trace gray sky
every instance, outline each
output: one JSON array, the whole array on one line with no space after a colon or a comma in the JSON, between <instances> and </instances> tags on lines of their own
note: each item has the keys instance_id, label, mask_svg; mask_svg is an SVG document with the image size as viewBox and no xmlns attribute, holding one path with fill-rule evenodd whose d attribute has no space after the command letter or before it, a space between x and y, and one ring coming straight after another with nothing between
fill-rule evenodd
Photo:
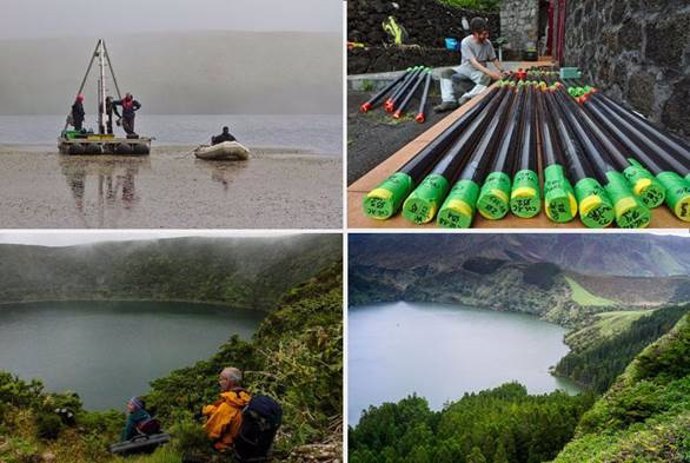
<instances>
[{"instance_id":1,"label":"gray sky","mask_svg":"<svg viewBox=\"0 0 690 463\"><path fill-rule=\"evenodd\" d=\"M133 32L158 31L220 30L338 32L343 28L343 0L118 0L114 1L94 0L3 0L0 18L0 39L17 38L35 38L73 36L108 36Z\"/></svg>"},{"instance_id":2,"label":"gray sky","mask_svg":"<svg viewBox=\"0 0 690 463\"><path fill-rule=\"evenodd\" d=\"M165 238L192 236L228 238L233 237L272 237L293 235L298 233L274 231L232 231L210 230L144 230L124 231L106 230L102 231L80 230L65 231L51 230L28 230L22 231L0 232L0 243L52 246L56 247L107 241L151 240Z\"/></svg>"}]
</instances>

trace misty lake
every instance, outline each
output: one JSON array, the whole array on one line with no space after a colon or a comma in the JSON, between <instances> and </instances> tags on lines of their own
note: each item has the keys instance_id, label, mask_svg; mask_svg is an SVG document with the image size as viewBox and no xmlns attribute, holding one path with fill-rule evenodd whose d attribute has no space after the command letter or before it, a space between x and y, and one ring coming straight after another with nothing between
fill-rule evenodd
<instances>
[{"instance_id":1,"label":"misty lake","mask_svg":"<svg viewBox=\"0 0 690 463\"><path fill-rule=\"evenodd\" d=\"M570 350L563 342L564 328L529 315L477 309L456 305L399 302L349 308L348 314L348 418L351 425L358 423L362 411L373 405L377 406L385 402L396 402L414 393L427 399L432 410L440 410L445 402L459 400L464 393L490 389L511 381L518 381L527 387L529 393L538 394L560 389L573 393L578 391L577 386L566 380L552 376L548 371Z\"/></svg>"},{"instance_id":2,"label":"misty lake","mask_svg":"<svg viewBox=\"0 0 690 463\"><path fill-rule=\"evenodd\" d=\"M147 393L149 382L174 370L208 358L235 333L246 340L254 333L265 313L257 311L233 309L214 305L170 302L49 302L0 305L0 369L19 375L24 380L39 378L50 391L72 390L79 394L86 407L91 409L122 408L131 396Z\"/></svg>"}]
</instances>

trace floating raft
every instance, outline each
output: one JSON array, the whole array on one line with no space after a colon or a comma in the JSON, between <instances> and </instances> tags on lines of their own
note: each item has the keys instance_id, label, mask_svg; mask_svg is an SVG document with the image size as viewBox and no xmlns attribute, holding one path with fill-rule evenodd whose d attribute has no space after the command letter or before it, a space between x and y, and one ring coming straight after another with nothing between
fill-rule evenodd
<instances>
[{"instance_id":1,"label":"floating raft","mask_svg":"<svg viewBox=\"0 0 690 463\"><path fill-rule=\"evenodd\" d=\"M72 155L96 155L103 154L126 155L149 155L151 144L152 139L147 137L131 138L124 138L116 137L111 134L106 135L86 133L86 135L76 131L65 131L58 139L58 146L60 153Z\"/></svg>"}]
</instances>

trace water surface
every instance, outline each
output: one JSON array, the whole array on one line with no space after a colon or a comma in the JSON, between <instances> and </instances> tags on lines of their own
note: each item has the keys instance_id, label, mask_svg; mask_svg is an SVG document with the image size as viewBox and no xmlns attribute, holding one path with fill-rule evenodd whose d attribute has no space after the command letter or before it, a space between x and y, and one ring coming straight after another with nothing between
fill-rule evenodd
<instances>
[{"instance_id":1,"label":"water surface","mask_svg":"<svg viewBox=\"0 0 690 463\"><path fill-rule=\"evenodd\" d=\"M350 308L348 312L348 422L353 425L358 422L362 411L373 405L398 401L414 393L427 398L432 409L440 410L446 402L459 400L465 392L475 392L496 387L506 382L517 381L525 385L530 393L544 393L563 388L572 394L578 391L572 382L549 375L549 367L555 365L569 350L563 342L564 328L529 315L476 309L468 307L427 303L410 303L400 302Z\"/></svg>"},{"instance_id":2,"label":"water surface","mask_svg":"<svg viewBox=\"0 0 690 463\"><path fill-rule=\"evenodd\" d=\"M242 143L251 147L275 147L306 150L319 154L342 156L342 116L336 115L149 115L141 112L135 119L136 131L141 134L156 138L152 146L171 145L189 145L209 143L212 135L219 134L223 126L229 126L231 133ZM44 116L0 116L0 144L43 145L54 147L57 151L57 138L64 125L65 115L46 115ZM87 113L85 128L97 128L96 115ZM115 133L120 135L124 133L121 128L115 127Z\"/></svg>"},{"instance_id":3,"label":"water surface","mask_svg":"<svg viewBox=\"0 0 690 463\"><path fill-rule=\"evenodd\" d=\"M129 397L147 392L149 382L175 369L187 366L211 356L219 346L235 334L248 340L265 314L261 312L201 304L162 302L46 302L38 303L0 305L0 369L10 371L24 379L39 378L50 391L72 390L78 392L87 408L102 409L113 407L120 409Z\"/></svg>"}]
</instances>

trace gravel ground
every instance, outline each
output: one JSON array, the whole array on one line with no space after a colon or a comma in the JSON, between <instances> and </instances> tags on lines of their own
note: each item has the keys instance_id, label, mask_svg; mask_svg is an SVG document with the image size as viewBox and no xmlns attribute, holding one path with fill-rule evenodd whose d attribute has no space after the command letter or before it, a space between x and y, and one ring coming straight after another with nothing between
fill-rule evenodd
<instances>
[{"instance_id":1,"label":"gravel ground","mask_svg":"<svg viewBox=\"0 0 690 463\"><path fill-rule=\"evenodd\" d=\"M1 146L0 151L0 228L340 228L342 224L342 161L336 158L277 149L252 149L253 157L247 161L206 161L195 159L191 153L193 146L153 146L151 155L142 157L104 156L70 156L57 154L55 148L42 147Z\"/></svg>"},{"instance_id":2,"label":"gravel ground","mask_svg":"<svg viewBox=\"0 0 690 463\"><path fill-rule=\"evenodd\" d=\"M435 114L431 108L441 100L438 96L430 94L427 103L426 122L422 124L417 123L413 118L416 113L419 103L414 99L408 107L412 109L406 118L397 121L379 107L366 113L359 112L360 105L369 99L374 93L350 91L348 95L347 140L348 163L347 184L351 184L414 139L427 130L449 113Z\"/></svg>"}]
</instances>

